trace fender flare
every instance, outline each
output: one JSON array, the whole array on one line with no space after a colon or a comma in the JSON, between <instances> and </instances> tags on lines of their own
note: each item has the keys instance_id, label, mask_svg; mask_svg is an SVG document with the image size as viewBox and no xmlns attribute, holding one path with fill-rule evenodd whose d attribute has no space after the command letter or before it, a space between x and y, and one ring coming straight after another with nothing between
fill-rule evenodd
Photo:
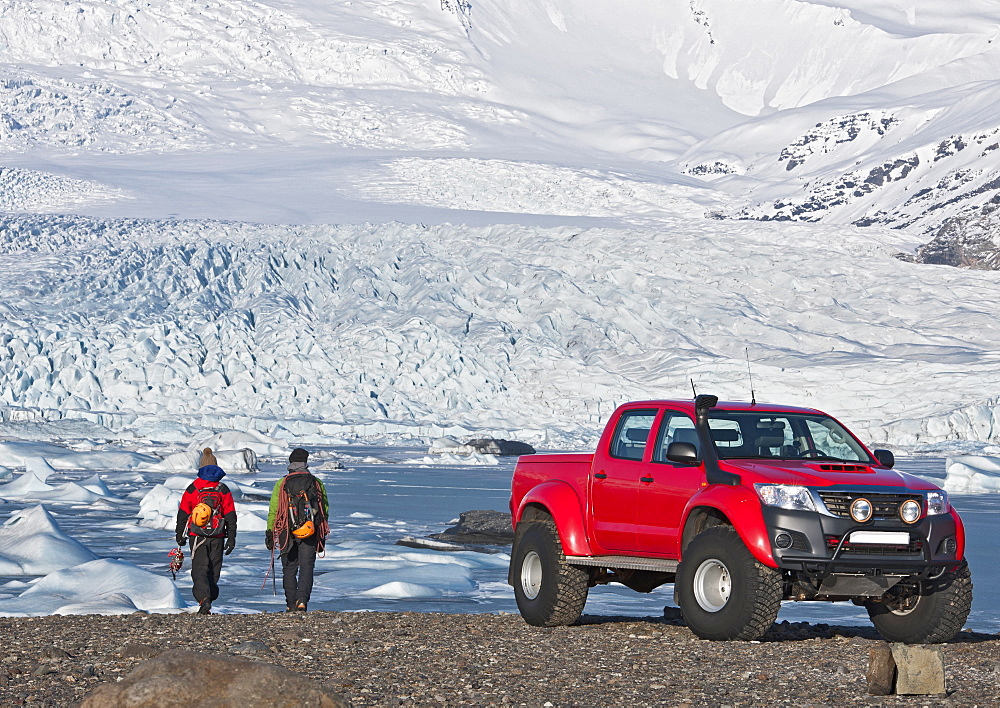
<instances>
[{"instance_id":1,"label":"fender flare","mask_svg":"<svg viewBox=\"0 0 1000 708\"><path fill-rule=\"evenodd\" d=\"M960 559L965 558L966 536L964 523L957 511L953 508L950 508L950 513L955 523L955 533L957 544L956 558Z\"/></svg>"},{"instance_id":2,"label":"fender flare","mask_svg":"<svg viewBox=\"0 0 1000 708\"><path fill-rule=\"evenodd\" d=\"M513 521L515 527L525 514L525 510L530 506L538 506L548 511L555 523L565 555L592 555L589 541L587 536L584 512L585 508L574 488L568 483L558 480L550 480L535 486L523 496L514 514Z\"/></svg>"},{"instance_id":3,"label":"fender flare","mask_svg":"<svg viewBox=\"0 0 1000 708\"><path fill-rule=\"evenodd\" d=\"M692 497L687 503L683 517L680 557L683 561L683 550L696 534L711 524L703 524L706 517L706 510L711 509L724 517L738 534L741 540L750 552L758 561L771 568L777 568L772 552L768 530L763 515L761 504L757 496L746 487L717 484L706 488Z\"/></svg>"}]
</instances>

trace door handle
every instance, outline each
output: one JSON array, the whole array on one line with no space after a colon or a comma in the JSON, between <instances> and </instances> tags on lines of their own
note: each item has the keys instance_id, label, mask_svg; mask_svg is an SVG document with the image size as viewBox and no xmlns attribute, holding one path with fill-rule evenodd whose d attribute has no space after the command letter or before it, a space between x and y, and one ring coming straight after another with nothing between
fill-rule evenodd
<instances>
[{"instance_id":1,"label":"door handle","mask_svg":"<svg viewBox=\"0 0 1000 708\"><path fill-rule=\"evenodd\" d=\"M599 472L593 476L597 479L603 479L607 478L607 474L603 472Z\"/></svg>"},{"instance_id":2,"label":"door handle","mask_svg":"<svg viewBox=\"0 0 1000 708\"><path fill-rule=\"evenodd\" d=\"M650 483L654 482L654 478L650 477L644 477L640 478L640 481L646 483Z\"/></svg>"}]
</instances>

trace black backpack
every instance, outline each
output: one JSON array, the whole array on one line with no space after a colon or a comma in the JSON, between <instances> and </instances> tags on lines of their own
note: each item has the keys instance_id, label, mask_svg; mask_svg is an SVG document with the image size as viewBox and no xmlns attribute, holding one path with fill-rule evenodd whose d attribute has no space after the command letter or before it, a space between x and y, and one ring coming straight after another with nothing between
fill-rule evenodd
<instances>
[{"instance_id":1,"label":"black backpack","mask_svg":"<svg viewBox=\"0 0 1000 708\"><path fill-rule=\"evenodd\" d=\"M297 538L308 538L314 534L323 515L320 490L318 480L309 473L297 473L286 476L283 486L283 491L286 496L289 516L288 531Z\"/></svg>"}]
</instances>

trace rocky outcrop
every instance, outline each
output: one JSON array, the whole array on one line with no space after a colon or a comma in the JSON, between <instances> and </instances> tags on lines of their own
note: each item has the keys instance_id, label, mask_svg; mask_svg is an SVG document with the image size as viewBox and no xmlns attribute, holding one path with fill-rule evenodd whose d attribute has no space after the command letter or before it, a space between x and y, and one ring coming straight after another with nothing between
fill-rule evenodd
<instances>
[{"instance_id":1,"label":"rocky outcrop","mask_svg":"<svg viewBox=\"0 0 1000 708\"><path fill-rule=\"evenodd\" d=\"M509 513L490 510L474 510L461 513L458 524L439 534L432 534L430 538L454 543L473 544L510 545L513 540L513 530L511 524L511 517Z\"/></svg>"},{"instance_id":2,"label":"rocky outcrop","mask_svg":"<svg viewBox=\"0 0 1000 708\"><path fill-rule=\"evenodd\" d=\"M428 451L433 454L455 454L459 455L482 454L489 454L499 456L514 456L535 454L536 450L531 445L522 442L503 439L489 438L477 438L462 442L450 437L444 437L433 442Z\"/></svg>"},{"instance_id":3,"label":"rocky outcrop","mask_svg":"<svg viewBox=\"0 0 1000 708\"><path fill-rule=\"evenodd\" d=\"M915 257L905 259L921 263L949 265L965 268L988 270L1000 270L1000 202L1000 198L995 198L991 203L983 207L979 214L973 217L957 217L946 221L936 233L932 240L919 248Z\"/></svg>"}]
</instances>

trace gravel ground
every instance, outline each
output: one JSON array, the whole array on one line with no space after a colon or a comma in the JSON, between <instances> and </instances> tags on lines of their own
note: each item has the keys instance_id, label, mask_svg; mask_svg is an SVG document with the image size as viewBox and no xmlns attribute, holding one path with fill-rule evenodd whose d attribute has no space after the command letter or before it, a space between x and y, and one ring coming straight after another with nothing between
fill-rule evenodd
<instances>
[{"instance_id":1,"label":"gravel ground","mask_svg":"<svg viewBox=\"0 0 1000 708\"><path fill-rule=\"evenodd\" d=\"M311 677L350 699L354 706L440 705L506 706L997 706L1000 702L1000 635L965 632L943 647L949 693L934 697L868 696L866 676L870 648L880 641L874 629L786 623L775 625L762 642L710 642L694 638L680 619L585 617L576 626L547 629L530 627L516 614L343 613L320 611L303 614L64 616L0 619L0 636L5 644L0 661L0 706L71 706L100 683L121 678L142 661L170 647L239 656L280 665Z\"/></svg>"}]
</instances>

